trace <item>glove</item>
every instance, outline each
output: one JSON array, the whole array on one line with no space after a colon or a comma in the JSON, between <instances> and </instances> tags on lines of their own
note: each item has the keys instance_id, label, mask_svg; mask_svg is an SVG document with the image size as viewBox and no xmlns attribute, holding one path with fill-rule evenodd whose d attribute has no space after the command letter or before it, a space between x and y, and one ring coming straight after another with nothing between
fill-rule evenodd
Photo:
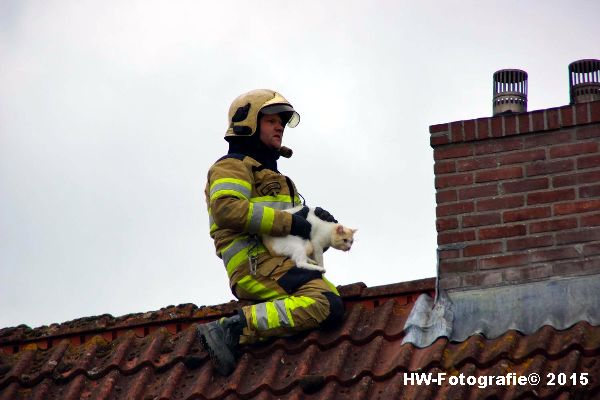
<instances>
[{"instance_id":1,"label":"glove","mask_svg":"<svg viewBox=\"0 0 600 400\"><path fill-rule=\"evenodd\" d=\"M316 207L314 211L314 214L320 219L327 222L331 222L338 223L338 222L329 212L325 210L320 207Z\"/></svg>"},{"instance_id":2,"label":"glove","mask_svg":"<svg viewBox=\"0 0 600 400\"><path fill-rule=\"evenodd\" d=\"M301 210L293 214L292 215L292 222L290 232L290 234L301 237L307 240L310 239L310 235L312 227L310 223L306 219L308 212L308 207L303 207Z\"/></svg>"}]
</instances>

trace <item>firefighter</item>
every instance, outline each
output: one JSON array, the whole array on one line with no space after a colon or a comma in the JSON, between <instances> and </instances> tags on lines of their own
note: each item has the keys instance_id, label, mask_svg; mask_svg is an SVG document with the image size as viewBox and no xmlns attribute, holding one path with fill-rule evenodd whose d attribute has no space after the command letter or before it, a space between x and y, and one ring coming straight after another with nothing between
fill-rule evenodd
<instances>
[{"instance_id":1,"label":"firefighter","mask_svg":"<svg viewBox=\"0 0 600 400\"><path fill-rule=\"evenodd\" d=\"M343 320L344 308L337 289L319 271L299 269L290 258L270 254L260 241L260 235L283 236L291 234L309 239L312 226L306 219L307 206L295 214L281 211L302 204L298 191L291 179L279 172L277 162L280 156L290 158L291 150L281 145L285 126L292 128L299 124L300 116L283 96L271 90L259 89L238 96L231 104L228 115L228 128L224 137L229 145L229 152L213 164L208 173L208 180L205 191L209 217L210 234L214 241L217 255L222 259L228 276L232 293L238 299L251 301L255 304L242 307L237 315L198 326L198 334L216 369L221 375L228 375L235 369L237 348L240 344L249 344L266 337L283 336L310 329L337 325ZM323 220L337 222L329 212L317 207L314 213Z\"/></svg>"}]
</instances>

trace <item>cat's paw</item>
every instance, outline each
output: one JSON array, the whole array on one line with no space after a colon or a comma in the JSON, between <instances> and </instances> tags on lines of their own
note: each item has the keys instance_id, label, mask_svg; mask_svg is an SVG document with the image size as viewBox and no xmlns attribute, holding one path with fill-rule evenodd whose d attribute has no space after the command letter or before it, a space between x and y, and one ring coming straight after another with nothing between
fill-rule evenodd
<instances>
[{"instance_id":1,"label":"cat's paw","mask_svg":"<svg viewBox=\"0 0 600 400\"><path fill-rule=\"evenodd\" d=\"M311 264L309 263L300 262L295 265L299 268L301 268L309 270L314 270L322 272L325 272L325 269L322 267L318 265Z\"/></svg>"}]
</instances>

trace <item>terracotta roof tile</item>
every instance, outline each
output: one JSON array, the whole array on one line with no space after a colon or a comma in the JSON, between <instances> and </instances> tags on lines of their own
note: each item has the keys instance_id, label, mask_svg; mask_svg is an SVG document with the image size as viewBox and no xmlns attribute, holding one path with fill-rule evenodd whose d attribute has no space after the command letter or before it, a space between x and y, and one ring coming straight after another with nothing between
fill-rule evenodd
<instances>
[{"instance_id":1,"label":"terracotta roof tile","mask_svg":"<svg viewBox=\"0 0 600 400\"><path fill-rule=\"evenodd\" d=\"M208 308L208 315L191 306L169 320L161 313L149 322L138 316L112 321L104 315L100 318L105 327L92 333L90 327L80 323L55 327L52 337L46 330L42 335L23 330L18 334L26 342L35 338L56 341L50 348L40 349L34 342L22 343L16 341L14 329L0 341L10 351L0 351L0 399L239 399L269 399L281 397L292 399L331 399L490 398L507 399L532 397L555 398L583 390L582 399L600 395L600 329L583 321L561 332L546 326L529 336L511 330L492 341L475 334L459 344L441 338L425 349L402 343L404 325L418 292L431 292L434 283L429 281L416 291L407 286L383 287L379 290L358 285L343 290L349 308L343 325L332 331L315 331L289 338L283 338L245 348L234 373L227 378L214 374L209 358L196 340L195 325L221 314L231 312L234 307ZM543 378L549 373L588 373L590 382L587 386L493 385L484 388L456 385L410 385L403 381L406 372L426 372L473 376L539 373ZM77 343L65 332L82 332L89 337L83 344ZM130 321L134 327L114 337L110 329L124 329L123 321ZM181 324L178 333L166 328L174 320ZM22 348L12 355L13 345ZM101 326L90 318L91 326Z\"/></svg>"}]
</instances>

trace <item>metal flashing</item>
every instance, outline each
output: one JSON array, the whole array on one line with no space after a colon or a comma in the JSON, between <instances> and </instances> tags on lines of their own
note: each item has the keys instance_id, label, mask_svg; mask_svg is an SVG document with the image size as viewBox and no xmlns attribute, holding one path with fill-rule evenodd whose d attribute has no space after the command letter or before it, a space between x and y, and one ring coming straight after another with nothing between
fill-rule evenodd
<instances>
[{"instance_id":1,"label":"metal flashing","mask_svg":"<svg viewBox=\"0 0 600 400\"><path fill-rule=\"evenodd\" d=\"M410 343L420 348L427 347L441 337L445 337L450 338L452 331L452 327L454 316L452 309L452 302L444 291L442 290L437 293L437 303L428 294L422 294L417 300L407 320L404 329L406 334L401 344Z\"/></svg>"},{"instance_id":2,"label":"metal flashing","mask_svg":"<svg viewBox=\"0 0 600 400\"><path fill-rule=\"evenodd\" d=\"M584 320L594 326L600 325L600 275L582 277L548 280L524 284L453 292L447 294L441 290L437 304L428 294L422 294L417 300L405 324L405 336L403 343L411 343L418 347L427 347L441 337L445 337L457 342L462 342L474 335L480 334L489 339L496 339L511 329L529 335L547 325L559 330L564 330Z\"/></svg>"},{"instance_id":3,"label":"metal flashing","mask_svg":"<svg viewBox=\"0 0 600 400\"><path fill-rule=\"evenodd\" d=\"M600 274L583 277L548 280L524 284L474 290L450 292L449 296L453 304L454 324L450 339L454 341L463 341L475 334L482 334L489 339L497 338L510 330L516 330L524 334L532 334L546 324L558 330L564 330L584 320L594 326L600 325Z\"/></svg>"}]
</instances>

